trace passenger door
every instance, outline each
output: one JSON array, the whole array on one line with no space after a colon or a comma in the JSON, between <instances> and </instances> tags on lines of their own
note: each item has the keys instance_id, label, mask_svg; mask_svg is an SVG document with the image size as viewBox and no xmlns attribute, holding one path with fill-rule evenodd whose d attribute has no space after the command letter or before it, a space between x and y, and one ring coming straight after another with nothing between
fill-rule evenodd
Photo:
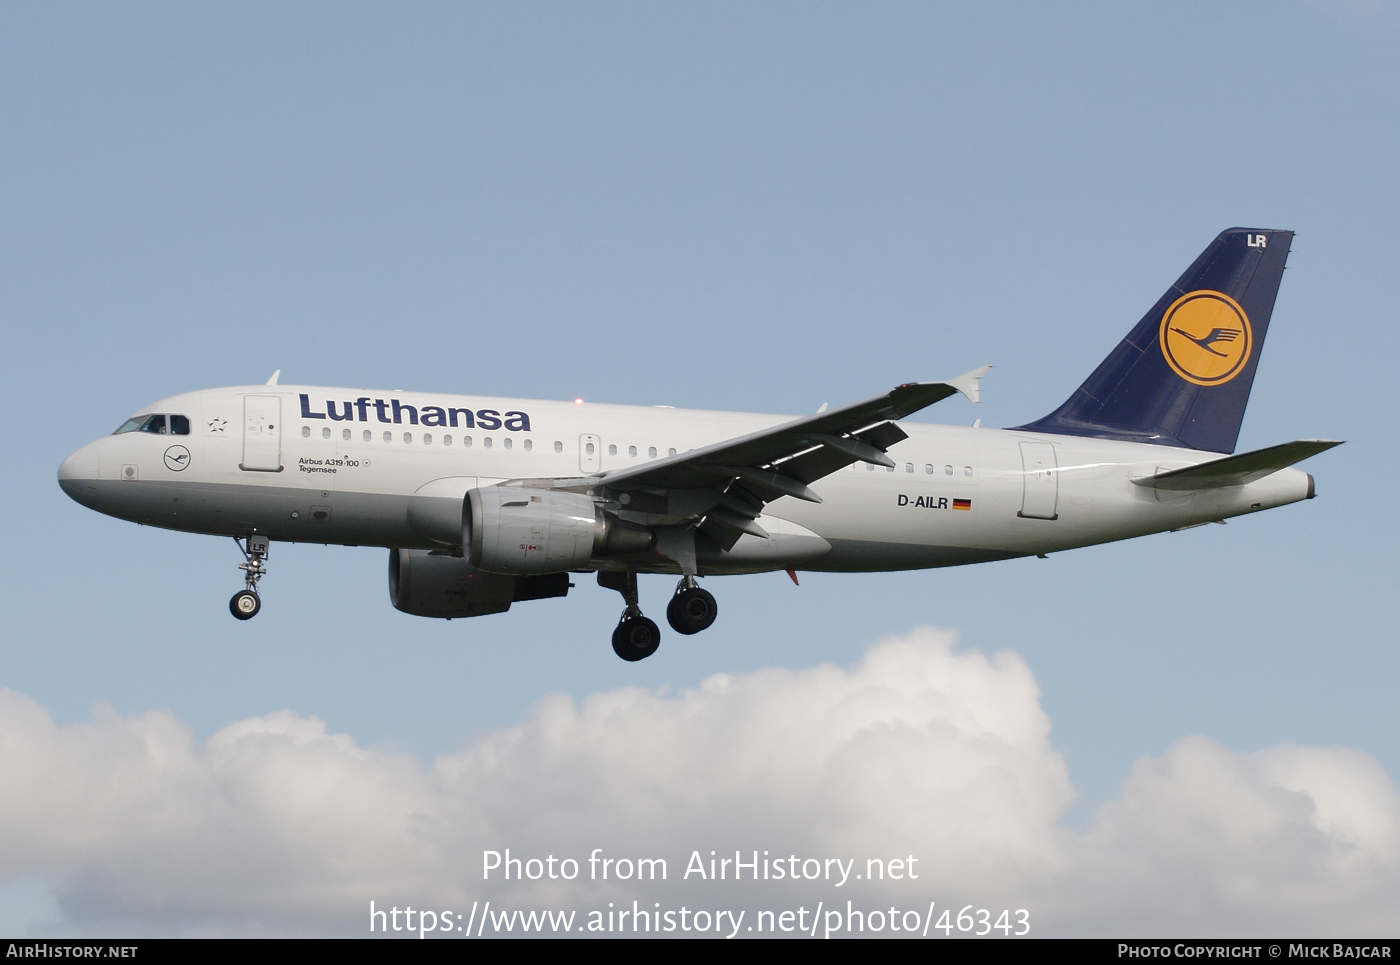
<instances>
[{"instance_id":1,"label":"passenger door","mask_svg":"<svg viewBox=\"0 0 1400 965\"><path fill-rule=\"evenodd\" d=\"M1023 504L1018 517L1052 520L1057 519L1058 470L1054 445L1050 443L1022 442L1020 446L1023 468Z\"/></svg>"},{"instance_id":2,"label":"passenger door","mask_svg":"<svg viewBox=\"0 0 1400 965\"><path fill-rule=\"evenodd\" d=\"M278 472L282 471L280 443L282 427L280 412L281 398L277 396L258 396L250 395L244 397L244 435L243 458L239 468L246 471Z\"/></svg>"}]
</instances>

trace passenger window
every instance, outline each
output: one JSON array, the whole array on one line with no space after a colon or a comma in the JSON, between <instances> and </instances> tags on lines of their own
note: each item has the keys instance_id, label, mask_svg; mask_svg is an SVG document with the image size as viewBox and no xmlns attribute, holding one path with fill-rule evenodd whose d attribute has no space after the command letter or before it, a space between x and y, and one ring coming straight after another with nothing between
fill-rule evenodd
<instances>
[{"instance_id":1,"label":"passenger window","mask_svg":"<svg viewBox=\"0 0 1400 965\"><path fill-rule=\"evenodd\" d=\"M342 439L345 441L349 441L351 438L351 430L347 428L342 430Z\"/></svg>"},{"instance_id":2,"label":"passenger window","mask_svg":"<svg viewBox=\"0 0 1400 965\"><path fill-rule=\"evenodd\" d=\"M668 456L673 456L677 455L677 450L674 448L668 448Z\"/></svg>"},{"instance_id":3,"label":"passenger window","mask_svg":"<svg viewBox=\"0 0 1400 965\"><path fill-rule=\"evenodd\" d=\"M505 449L511 449L513 445L513 441L510 437L506 437L503 441L503 445Z\"/></svg>"},{"instance_id":4,"label":"passenger window","mask_svg":"<svg viewBox=\"0 0 1400 965\"><path fill-rule=\"evenodd\" d=\"M935 471L935 467L931 464L925 464L924 470L927 475L932 475Z\"/></svg>"},{"instance_id":5,"label":"passenger window","mask_svg":"<svg viewBox=\"0 0 1400 965\"><path fill-rule=\"evenodd\" d=\"M321 434L323 439L329 439L331 436L331 431L329 427L323 427Z\"/></svg>"},{"instance_id":6,"label":"passenger window","mask_svg":"<svg viewBox=\"0 0 1400 965\"><path fill-rule=\"evenodd\" d=\"M405 444L410 444L412 441L412 433L405 432L402 437Z\"/></svg>"},{"instance_id":7,"label":"passenger window","mask_svg":"<svg viewBox=\"0 0 1400 965\"><path fill-rule=\"evenodd\" d=\"M906 463L905 469L906 473L914 473L914 465L911 463Z\"/></svg>"},{"instance_id":8,"label":"passenger window","mask_svg":"<svg viewBox=\"0 0 1400 965\"><path fill-rule=\"evenodd\" d=\"M425 433L422 438L423 444L426 445L432 445L432 435Z\"/></svg>"},{"instance_id":9,"label":"passenger window","mask_svg":"<svg viewBox=\"0 0 1400 965\"><path fill-rule=\"evenodd\" d=\"M628 455L634 457L637 455L637 446L628 446Z\"/></svg>"},{"instance_id":10,"label":"passenger window","mask_svg":"<svg viewBox=\"0 0 1400 965\"><path fill-rule=\"evenodd\" d=\"M554 451L557 453L562 453L563 449L563 445L561 441L556 441L554 444Z\"/></svg>"},{"instance_id":11,"label":"passenger window","mask_svg":"<svg viewBox=\"0 0 1400 965\"><path fill-rule=\"evenodd\" d=\"M595 446L593 442L588 442L585 447L585 451L587 455L595 455Z\"/></svg>"},{"instance_id":12,"label":"passenger window","mask_svg":"<svg viewBox=\"0 0 1400 965\"><path fill-rule=\"evenodd\" d=\"M303 438L309 438L311 433L309 426L303 425L301 434Z\"/></svg>"},{"instance_id":13,"label":"passenger window","mask_svg":"<svg viewBox=\"0 0 1400 965\"><path fill-rule=\"evenodd\" d=\"M964 477L972 477L973 473L972 467L968 466L964 467Z\"/></svg>"},{"instance_id":14,"label":"passenger window","mask_svg":"<svg viewBox=\"0 0 1400 965\"><path fill-rule=\"evenodd\" d=\"M190 424L188 418L182 415L170 415L170 430L171 434L182 435L190 435Z\"/></svg>"},{"instance_id":15,"label":"passenger window","mask_svg":"<svg viewBox=\"0 0 1400 965\"><path fill-rule=\"evenodd\" d=\"M532 440L528 439L524 439L523 446L526 451L532 451Z\"/></svg>"},{"instance_id":16,"label":"passenger window","mask_svg":"<svg viewBox=\"0 0 1400 965\"><path fill-rule=\"evenodd\" d=\"M949 476L953 475L953 468L950 464L944 467L944 471L945 475Z\"/></svg>"},{"instance_id":17,"label":"passenger window","mask_svg":"<svg viewBox=\"0 0 1400 965\"><path fill-rule=\"evenodd\" d=\"M875 467L874 463L867 463L865 464L867 471L874 471Z\"/></svg>"},{"instance_id":18,"label":"passenger window","mask_svg":"<svg viewBox=\"0 0 1400 965\"><path fill-rule=\"evenodd\" d=\"M617 456L617 447L614 443L608 446L608 454L611 456Z\"/></svg>"},{"instance_id":19,"label":"passenger window","mask_svg":"<svg viewBox=\"0 0 1400 965\"><path fill-rule=\"evenodd\" d=\"M363 431L363 435L362 437L364 442L370 442L372 439L372 434L370 430L367 429Z\"/></svg>"},{"instance_id":20,"label":"passenger window","mask_svg":"<svg viewBox=\"0 0 1400 965\"><path fill-rule=\"evenodd\" d=\"M148 417L139 426L139 431L156 434L167 434L166 419L165 415L153 415Z\"/></svg>"},{"instance_id":21,"label":"passenger window","mask_svg":"<svg viewBox=\"0 0 1400 965\"><path fill-rule=\"evenodd\" d=\"M450 447L452 444L452 436L449 434L443 436L443 440L442 445Z\"/></svg>"},{"instance_id":22,"label":"passenger window","mask_svg":"<svg viewBox=\"0 0 1400 965\"><path fill-rule=\"evenodd\" d=\"M894 466L888 466L890 467L886 467L886 471L892 473L896 470Z\"/></svg>"},{"instance_id":23,"label":"passenger window","mask_svg":"<svg viewBox=\"0 0 1400 965\"><path fill-rule=\"evenodd\" d=\"M657 449L654 447L649 447L648 454L650 458L657 458Z\"/></svg>"},{"instance_id":24,"label":"passenger window","mask_svg":"<svg viewBox=\"0 0 1400 965\"><path fill-rule=\"evenodd\" d=\"M493 443L492 437L484 437L483 446L485 448L491 448Z\"/></svg>"},{"instance_id":25,"label":"passenger window","mask_svg":"<svg viewBox=\"0 0 1400 965\"><path fill-rule=\"evenodd\" d=\"M383 441L386 443L392 443L392 432L386 430L383 434Z\"/></svg>"},{"instance_id":26,"label":"passenger window","mask_svg":"<svg viewBox=\"0 0 1400 965\"><path fill-rule=\"evenodd\" d=\"M473 443L472 437L468 436L464 436L462 439L462 443L463 447L468 448L472 447Z\"/></svg>"}]
</instances>

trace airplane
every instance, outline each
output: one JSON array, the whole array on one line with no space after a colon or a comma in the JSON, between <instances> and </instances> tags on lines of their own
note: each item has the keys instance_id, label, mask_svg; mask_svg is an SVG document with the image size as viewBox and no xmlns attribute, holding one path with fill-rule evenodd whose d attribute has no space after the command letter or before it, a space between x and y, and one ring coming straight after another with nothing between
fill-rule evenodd
<instances>
[{"instance_id":1,"label":"airplane","mask_svg":"<svg viewBox=\"0 0 1400 965\"><path fill-rule=\"evenodd\" d=\"M710 576L785 571L867 572L930 568L1010 559L1188 528L1315 497L1314 477L1291 466L1341 443L1309 439L1233 454L1293 235L1290 231L1232 227L1219 235L1063 405L1037 421L1006 429L909 423L906 417L959 392L975 404L987 365L946 381L906 383L862 401L800 417L395 391L381 392L279 384L280 369L266 384L187 392L144 407L110 435L80 448L61 464L58 483L73 500L110 516L167 529L234 537L243 555L244 585L229 606L240 621L257 615L271 541L388 547L390 602L404 613L446 620L505 612L515 603L567 596L572 574L591 572L625 601L612 646L625 661L641 660L657 651L662 634L638 606L638 573L680 576L666 615L676 633L697 634L716 621L717 601L697 580Z\"/></svg>"}]
</instances>

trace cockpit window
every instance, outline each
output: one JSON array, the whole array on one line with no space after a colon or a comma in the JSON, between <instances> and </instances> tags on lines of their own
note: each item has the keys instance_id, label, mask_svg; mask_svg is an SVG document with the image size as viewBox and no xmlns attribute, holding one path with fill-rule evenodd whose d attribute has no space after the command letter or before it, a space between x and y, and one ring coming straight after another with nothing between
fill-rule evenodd
<instances>
[{"instance_id":1,"label":"cockpit window","mask_svg":"<svg viewBox=\"0 0 1400 965\"><path fill-rule=\"evenodd\" d=\"M185 415L173 415L157 414L140 416L128 420L119 427L114 434L119 434L136 431L160 434L190 435L190 421Z\"/></svg>"}]
</instances>

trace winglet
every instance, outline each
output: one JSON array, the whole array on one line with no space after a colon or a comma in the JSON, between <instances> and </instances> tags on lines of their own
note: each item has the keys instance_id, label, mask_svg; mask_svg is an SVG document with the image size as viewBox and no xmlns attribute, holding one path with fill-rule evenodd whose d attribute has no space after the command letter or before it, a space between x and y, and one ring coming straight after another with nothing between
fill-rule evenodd
<instances>
[{"instance_id":1,"label":"winglet","mask_svg":"<svg viewBox=\"0 0 1400 965\"><path fill-rule=\"evenodd\" d=\"M277 385L281 372L282 371L279 369L274 371L274 372L265 384L270 386Z\"/></svg>"},{"instance_id":2,"label":"winglet","mask_svg":"<svg viewBox=\"0 0 1400 965\"><path fill-rule=\"evenodd\" d=\"M946 384L954 388L975 404L979 402L979 381L993 366L985 365L952 379L945 380Z\"/></svg>"}]
</instances>

